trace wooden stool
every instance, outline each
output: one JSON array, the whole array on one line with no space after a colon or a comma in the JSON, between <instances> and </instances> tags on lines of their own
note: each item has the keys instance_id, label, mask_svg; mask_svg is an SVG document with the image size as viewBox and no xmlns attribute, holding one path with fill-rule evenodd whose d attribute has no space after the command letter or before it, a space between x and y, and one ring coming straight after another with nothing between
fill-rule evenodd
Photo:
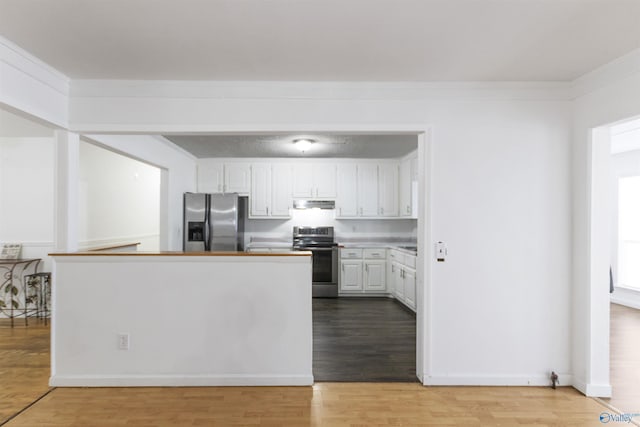
<instances>
[{"instance_id":1,"label":"wooden stool","mask_svg":"<svg viewBox=\"0 0 640 427\"><path fill-rule=\"evenodd\" d=\"M46 326L48 323L48 319L50 315L51 281L51 272L40 272L38 273L30 274L24 276L25 285L25 293L27 288L35 288L36 292L35 297L36 309L35 313L37 318L44 318Z\"/></svg>"}]
</instances>

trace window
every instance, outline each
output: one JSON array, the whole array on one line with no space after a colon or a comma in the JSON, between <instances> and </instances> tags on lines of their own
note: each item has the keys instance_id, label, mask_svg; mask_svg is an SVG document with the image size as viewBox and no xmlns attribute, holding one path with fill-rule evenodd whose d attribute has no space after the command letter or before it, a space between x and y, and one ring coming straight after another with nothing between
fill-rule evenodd
<instances>
[{"instance_id":1,"label":"window","mask_svg":"<svg viewBox=\"0 0 640 427\"><path fill-rule=\"evenodd\" d=\"M621 177L618 182L618 270L619 274L618 285L625 287L634 288L640 290L640 176Z\"/></svg>"}]
</instances>

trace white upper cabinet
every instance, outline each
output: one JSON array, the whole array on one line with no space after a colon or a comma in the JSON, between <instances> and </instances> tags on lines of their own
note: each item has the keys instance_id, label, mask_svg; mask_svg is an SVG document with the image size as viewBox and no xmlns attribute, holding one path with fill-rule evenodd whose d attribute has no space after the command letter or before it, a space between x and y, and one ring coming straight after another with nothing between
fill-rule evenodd
<instances>
[{"instance_id":1,"label":"white upper cabinet","mask_svg":"<svg viewBox=\"0 0 640 427\"><path fill-rule=\"evenodd\" d=\"M309 198L314 196L313 177L313 172L310 164L304 163L296 163L293 167L293 188L292 193L293 197Z\"/></svg>"},{"instance_id":2,"label":"white upper cabinet","mask_svg":"<svg viewBox=\"0 0 640 427\"><path fill-rule=\"evenodd\" d=\"M288 218L290 214L289 210L291 206L291 169L289 164L254 163L250 165L251 177L250 208L250 217L255 218Z\"/></svg>"},{"instance_id":3,"label":"white upper cabinet","mask_svg":"<svg viewBox=\"0 0 640 427\"><path fill-rule=\"evenodd\" d=\"M316 193L314 197L323 198L328 198L333 199L337 197L337 184L336 186L337 170L336 165L331 163L313 164L314 185Z\"/></svg>"},{"instance_id":4,"label":"white upper cabinet","mask_svg":"<svg viewBox=\"0 0 640 427\"><path fill-rule=\"evenodd\" d=\"M292 169L290 163L274 163L272 167L271 212L270 211L271 216L284 217L290 217L290 209L292 206L292 190Z\"/></svg>"},{"instance_id":5,"label":"white upper cabinet","mask_svg":"<svg viewBox=\"0 0 640 427\"><path fill-rule=\"evenodd\" d=\"M207 193L235 192L244 195L249 195L251 180L249 163L242 163L217 161L212 159L202 159L198 161L197 170L197 192Z\"/></svg>"},{"instance_id":6,"label":"white upper cabinet","mask_svg":"<svg viewBox=\"0 0 640 427\"><path fill-rule=\"evenodd\" d=\"M358 187L357 192L358 198L358 216L373 217L378 216L378 164L361 163L357 165L357 181Z\"/></svg>"},{"instance_id":7,"label":"white upper cabinet","mask_svg":"<svg viewBox=\"0 0 640 427\"><path fill-rule=\"evenodd\" d=\"M399 170L397 162L378 164L378 205L379 203L378 215L386 217L398 217L398 178Z\"/></svg>"},{"instance_id":8,"label":"white upper cabinet","mask_svg":"<svg viewBox=\"0 0 640 427\"><path fill-rule=\"evenodd\" d=\"M224 170L224 192L244 194L249 194L251 186L251 165L248 163L226 163Z\"/></svg>"},{"instance_id":9,"label":"white upper cabinet","mask_svg":"<svg viewBox=\"0 0 640 427\"><path fill-rule=\"evenodd\" d=\"M208 160L199 161L197 167L197 191L201 193L218 193L223 192L224 178L224 164L221 162L213 162Z\"/></svg>"},{"instance_id":10,"label":"white upper cabinet","mask_svg":"<svg viewBox=\"0 0 640 427\"><path fill-rule=\"evenodd\" d=\"M250 211L249 213L251 217L268 217L270 213L271 185L271 165L267 163L257 163L251 165L251 191L249 199L250 199Z\"/></svg>"},{"instance_id":11,"label":"white upper cabinet","mask_svg":"<svg viewBox=\"0 0 640 427\"><path fill-rule=\"evenodd\" d=\"M358 174L357 173L357 165L354 163L344 163L337 165L337 187L336 210L336 217L346 218L358 216L357 185Z\"/></svg>"},{"instance_id":12,"label":"white upper cabinet","mask_svg":"<svg viewBox=\"0 0 640 427\"><path fill-rule=\"evenodd\" d=\"M336 167L334 164L322 163L296 163L293 168L293 189L292 193L293 197L310 198L336 198Z\"/></svg>"},{"instance_id":13,"label":"white upper cabinet","mask_svg":"<svg viewBox=\"0 0 640 427\"><path fill-rule=\"evenodd\" d=\"M412 213L412 202L411 198L412 186L412 180L411 159L406 159L401 162L399 178L399 216L406 217L410 217Z\"/></svg>"}]
</instances>

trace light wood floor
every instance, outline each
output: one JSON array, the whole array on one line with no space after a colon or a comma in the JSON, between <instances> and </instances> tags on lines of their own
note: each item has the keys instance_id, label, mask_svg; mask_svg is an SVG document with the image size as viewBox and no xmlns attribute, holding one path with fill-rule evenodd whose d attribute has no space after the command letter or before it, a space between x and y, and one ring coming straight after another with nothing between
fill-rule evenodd
<instances>
[{"instance_id":1,"label":"light wood floor","mask_svg":"<svg viewBox=\"0 0 640 427\"><path fill-rule=\"evenodd\" d=\"M0 320L0 423L22 410L19 414L6 423L6 427L29 426L112 426L125 425L142 426L181 425L222 426L239 425L282 426L363 426L368 425L399 426L601 426L599 414L610 411L597 402L568 387L556 389L531 387L426 387L413 383L319 383L312 387L106 388L58 388L48 392L47 381L49 373L48 328L38 325L11 329Z\"/></svg>"},{"instance_id":2,"label":"light wood floor","mask_svg":"<svg viewBox=\"0 0 640 427\"><path fill-rule=\"evenodd\" d=\"M35 319L29 319L30 324L27 328L22 321L17 322L15 327L11 329L9 319L0 319L0 425L8 418L28 405L49 390L48 384L50 365L50 354L49 350L50 336L49 327L42 322Z\"/></svg>"},{"instance_id":3,"label":"light wood floor","mask_svg":"<svg viewBox=\"0 0 640 427\"><path fill-rule=\"evenodd\" d=\"M226 426L249 425L272 426L359 426L372 425L395 426L570 426L600 426L599 415L605 409L593 399L587 398L571 388L516 388L426 387L410 383L320 383L312 387L146 388L106 389L58 388L8 423L6 427L29 426L152 426Z\"/></svg>"},{"instance_id":4,"label":"light wood floor","mask_svg":"<svg viewBox=\"0 0 640 427\"><path fill-rule=\"evenodd\" d=\"M611 399L603 399L613 406L625 413L640 413L640 310L635 309L611 303L610 344L610 379L613 390L613 395Z\"/></svg>"}]
</instances>

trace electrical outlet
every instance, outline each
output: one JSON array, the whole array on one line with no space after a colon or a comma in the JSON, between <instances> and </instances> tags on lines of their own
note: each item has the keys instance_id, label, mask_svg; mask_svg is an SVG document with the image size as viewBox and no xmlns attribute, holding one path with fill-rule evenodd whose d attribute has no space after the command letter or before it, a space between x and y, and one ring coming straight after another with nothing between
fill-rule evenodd
<instances>
[{"instance_id":1,"label":"electrical outlet","mask_svg":"<svg viewBox=\"0 0 640 427\"><path fill-rule=\"evenodd\" d=\"M129 334L118 334L118 349L123 350L129 350L130 342L130 338Z\"/></svg>"}]
</instances>

